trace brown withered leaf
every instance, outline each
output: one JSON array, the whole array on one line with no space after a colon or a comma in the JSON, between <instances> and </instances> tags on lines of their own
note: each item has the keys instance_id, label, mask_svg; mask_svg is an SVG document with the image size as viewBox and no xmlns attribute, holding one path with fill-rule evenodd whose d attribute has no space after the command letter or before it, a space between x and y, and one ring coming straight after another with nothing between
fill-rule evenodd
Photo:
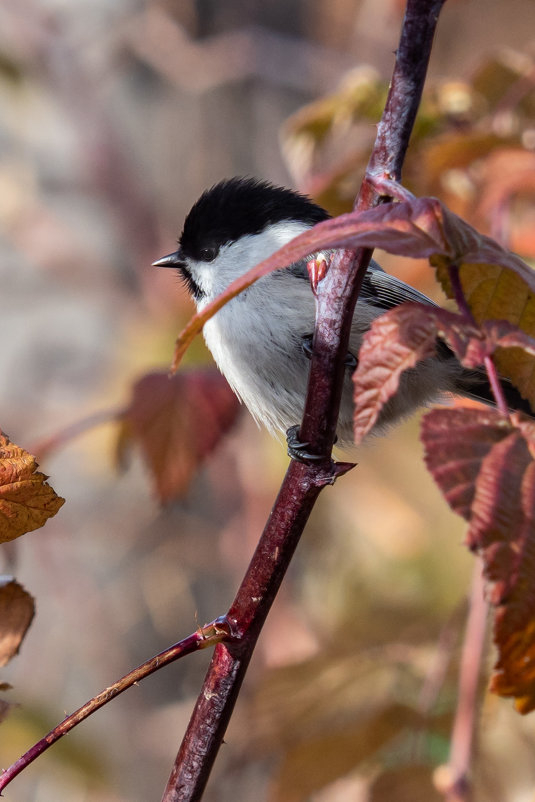
<instances>
[{"instance_id":1,"label":"brown withered leaf","mask_svg":"<svg viewBox=\"0 0 535 802\"><path fill-rule=\"evenodd\" d=\"M58 512L64 502L47 482L48 477L37 470L38 464L33 456L15 444L11 443L8 437L0 431L0 542L6 542L14 539L25 533L43 526L47 520Z\"/></svg>"},{"instance_id":2,"label":"brown withered leaf","mask_svg":"<svg viewBox=\"0 0 535 802\"><path fill-rule=\"evenodd\" d=\"M7 664L17 653L34 616L35 608L33 597L12 577L0 577L0 666Z\"/></svg>"},{"instance_id":3,"label":"brown withered leaf","mask_svg":"<svg viewBox=\"0 0 535 802\"><path fill-rule=\"evenodd\" d=\"M474 504L474 521L472 538L478 537L487 556L486 573L492 584L490 600L496 607L494 626L494 640L498 649L498 657L491 683L491 689L502 696L515 696L515 706L522 714L535 710L535 464L524 439L520 434L514 433L496 446L484 462Z\"/></svg>"},{"instance_id":4,"label":"brown withered leaf","mask_svg":"<svg viewBox=\"0 0 535 802\"><path fill-rule=\"evenodd\" d=\"M517 327L530 337L535 337L535 272L518 257L502 248L490 238L479 235L474 239L475 230L449 212L445 219L445 229L453 250L452 255L434 255L430 260L437 268L437 275L446 293L453 298L448 268L453 262L459 266L459 277L464 295L477 323L494 320L505 321ZM496 351L495 361L500 373L509 378L526 398L535 400L535 358L522 348Z\"/></svg>"},{"instance_id":5,"label":"brown withered leaf","mask_svg":"<svg viewBox=\"0 0 535 802\"><path fill-rule=\"evenodd\" d=\"M161 371L144 375L133 387L131 402L123 415L117 448L119 463L124 462L127 448L135 441L140 448L153 477L158 498L164 503L185 493L195 472L204 459L211 453L235 421L239 410L239 402L222 376L214 369L184 371L171 377Z\"/></svg>"},{"instance_id":6,"label":"brown withered leaf","mask_svg":"<svg viewBox=\"0 0 535 802\"><path fill-rule=\"evenodd\" d=\"M482 556L489 602L494 606L494 641L498 651L498 658L490 688L501 695L515 697L517 709L524 714L535 708L535 423L517 412L508 420L495 410L458 410L434 410L425 416L422 429L426 463L446 499L453 509L469 521L468 546Z\"/></svg>"}]
</instances>

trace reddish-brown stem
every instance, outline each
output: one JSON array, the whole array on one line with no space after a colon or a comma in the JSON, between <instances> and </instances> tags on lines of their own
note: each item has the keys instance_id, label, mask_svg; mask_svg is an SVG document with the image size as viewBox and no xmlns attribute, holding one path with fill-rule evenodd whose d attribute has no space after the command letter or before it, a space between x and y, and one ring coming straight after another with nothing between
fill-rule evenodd
<instances>
[{"instance_id":1,"label":"reddish-brown stem","mask_svg":"<svg viewBox=\"0 0 535 802\"><path fill-rule=\"evenodd\" d=\"M217 646L163 797L163 802L190 802L200 799L225 731L259 633L289 564L311 510L322 487L350 466L336 466L330 458L337 422L348 339L354 307L371 255L371 250L340 250L333 257L327 274L318 291L316 325L307 398L300 435L310 452L323 456L323 460L312 465L291 463L263 534L228 616L234 631L241 634L239 641ZM444 0L408 0L390 91L368 168L368 175L398 180L421 95L437 19ZM370 181L365 179L355 203L355 210L370 208L383 200Z\"/></svg>"},{"instance_id":2,"label":"reddish-brown stem","mask_svg":"<svg viewBox=\"0 0 535 802\"><path fill-rule=\"evenodd\" d=\"M495 364L490 356L484 357L484 364L497 407L503 415L509 415L509 410ZM454 297L460 311L472 325L477 326L471 310L464 295L460 278L458 265L454 264L449 266L449 275Z\"/></svg>"},{"instance_id":3,"label":"reddish-brown stem","mask_svg":"<svg viewBox=\"0 0 535 802\"><path fill-rule=\"evenodd\" d=\"M470 798L469 774L471 763L477 708L477 696L486 632L487 605L484 596L484 583L481 563L478 559L474 568L469 610L461 660L459 679L459 692L451 742L451 748L446 781L442 790L447 802L468 802Z\"/></svg>"},{"instance_id":4,"label":"reddish-brown stem","mask_svg":"<svg viewBox=\"0 0 535 802\"><path fill-rule=\"evenodd\" d=\"M336 477L353 466L346 464L336 465L328 461L323 468L291 462L278 497L247 572L227 615L227 621L236 640L219 644L216 648L201 692L199 696L164 795L165 800L200 799L205 784L216 756L259 633L275 597L315 501L322 487L335 481Z\"/></svg>"},{"instance_id":5,"label":"reddish-brown stem","mask_svg":"<svg viewBox=\"0 0 535 802\"><path fill-rule=\"evenodd\" d=\"M0 792L22 771L46 750L80 723L106 704L132 686L161 668L188 654L214 645L230 635L230 628L225 620L218 620L204 626L191 635L158 654L125 675L67 717L32 747L14 763L0 774Z\"/></svg>"}]
</instances>

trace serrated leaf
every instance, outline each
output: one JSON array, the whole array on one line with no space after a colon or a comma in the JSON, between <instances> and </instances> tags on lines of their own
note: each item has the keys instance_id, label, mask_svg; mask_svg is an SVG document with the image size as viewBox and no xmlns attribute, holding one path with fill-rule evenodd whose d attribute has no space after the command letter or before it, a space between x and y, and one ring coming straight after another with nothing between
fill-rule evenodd
<instances>
[{"instance_id":1,"label":"serrated leaf","mask_svg":"<svg viewBox=\"0 0 535 802\"><path fill-rule=\"evenodd\" d=\"M222 376L214 369L185 371L172 377L165 373L151 373L143 377L134 385L130 405L123 415L117 445L119 459L123 461L127 448L135 441L141 449L144 458L151 471L159 499L163 502L184 495L195 472L199 466L214 449L235 421L240 407L238 400Z\"/></svg>"},{"instance_id":2,"label":"serrated leaf","mask_svg":"<svg viewBox=\"0 0 535 802\"><path fill-rule=\"evenodd\" d=\"M517 710L524 713L535 709L535 460L535 423L517 412L508 420L495 410L458 410L434 410L425 416L422 428L426 462L432 474L452 508L470 522L467 544L482 556L489 602L494 606L494 641L499 653L490 689L502 695L515 697Z\"/></svg>"},{"instance_id":3,"label":"serrated leaf","mask_svg":"<svg viewBox=\"0 0 535 802\"><path fill-rule=\"evenodd\" d=\"M354 375L354 435L356 443L360 442L376 423L385 404L397 392L402 373L421 360L434 354L437 336L445 341L463 365L470 368L481 366L486 356L493 354L497 348L522 348L535 355L535 341L505 322L485 323L481 329L475 326L466 317L440 308L417 303L406 303L388 311L374 321L364 336L359 353L359 363Z\"/></svg>"},{"instance_id":4,"label":"serrated leaf","mask_svg":"<svg viewBox=\"0 0 535 802\"><path fill-rule=\"evenodd\" d=\"M421 436L425 451L424 459L429 470L452 509L469 521L475 494L475 485L484 459L496 443L500 442L509 433L510 428L499 413L492 409L464 409L436 409L427 413L422 420Z\"/></svg>"},{"instance_id":5,"label":"serrated leaf","mask_svg":"<svg viewBox=\"0 0 535 802\"><path fill-rule=\"evenodd\" d=\"M35 613L35 605L33 597L12 577L0 577L0 666L7 664L18 652L22 641L31 623Z\"/></svg>"},{"instance_id":6,"label":"serrated leaf","mask_svg":"<svg viewBox=\"0 0 535 802\"><path fill-rule=\"evenodd\" d=\"M354 415L354 440L357 445L376 423L384 406L397 391L402 374L406 370L414 366L419 361L435 353L436 323L426 312L422 305L414 304L404 304L375 319L364 337L359 351L358 366L353 375L355 408Z\"/></svg>"},{"instance_id":7,"label":"serrated leaf","mask_svg":"<svg viewBox=\"0 0 535 802\"><path fill-rule=\"evenodd\" d=\"M26 451L10 441L8 437L0 432L0 542L6 542L14 539L25 533L42 527L49 518L56 514L64 502L47 482L48 477L37 470L38 465L34 457Z\"/></svg>"}]
</instances>

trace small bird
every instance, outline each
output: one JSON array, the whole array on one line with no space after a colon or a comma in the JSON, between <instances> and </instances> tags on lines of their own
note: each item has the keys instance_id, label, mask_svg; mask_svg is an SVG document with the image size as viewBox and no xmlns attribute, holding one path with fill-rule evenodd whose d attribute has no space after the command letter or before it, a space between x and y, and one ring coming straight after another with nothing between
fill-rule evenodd
<instances>
[{"instance_id":1,"label":"small bird","mask_svg":"<svg viewBox=\"0 0 535 802\"><path fill-rule=\"evenodd\" d=\"M248 408L257 422L272 430L285 432L301 420L307 386L315 317L315 302L307 269L310 256L262 278L224 306L204 327L205 340L219 368L238 397ZM217 184L203 193L187 215L176 251L154 262L154 266L176 268L200 310L219 295L230 283L298 235L330 217L329 213L301 193L252 178L234 177ZM492 403L493 397L484 372L464 369L444 343L437 341L436 355L422 361L403 374L397 394L384 406L373 432L379 431L406 417L418 407L438 399L445 393L454 393ZM337 432L338 443L348 444L352 442L353 390L351 375L355 368L362 338L374 319L386 311L406 301L435 305L430 299L402 281L388 274L373 259L366 274L353 316ZM530 408L512 385L507 381L503 389L512 408Z\"/></svg>"}]
</instances>

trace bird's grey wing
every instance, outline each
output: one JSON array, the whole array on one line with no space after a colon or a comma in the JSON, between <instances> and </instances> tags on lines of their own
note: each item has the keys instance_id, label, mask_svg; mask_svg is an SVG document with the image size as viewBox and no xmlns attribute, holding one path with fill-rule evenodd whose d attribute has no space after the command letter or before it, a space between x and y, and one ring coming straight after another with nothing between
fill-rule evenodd
<instances>
[{"instance_id":1,"label":"bird's grey wing","mask_svg":"<svg viewBox=\"0 0 535 802\"><path fill-rule=\"evenodd\" d=\"M386 310L393 308L407 301L423 303L427 305L437 306L425 295L399 279L385 272L373 259L364 279L359 298L379 308Z\"/></svg>"},{"instance_id":2,"label":"bird's grey wing","mask_svg":"<svg viewBox=\"0 0 535 802\"><path fill-rule=\"evenodd\" d=\"M404 302L411 301L435 306L434 302L422 293L408 285L401 280L385 272L378 263L372 260L364 279L360 294L360 300L369 303L373 306L385 310L393 308ZM284 268L282 272L289 272L297 278L308 280L307 262L310 256ZM326 255L332 251L325 251Z\"/></svg>"}]
</instances>

